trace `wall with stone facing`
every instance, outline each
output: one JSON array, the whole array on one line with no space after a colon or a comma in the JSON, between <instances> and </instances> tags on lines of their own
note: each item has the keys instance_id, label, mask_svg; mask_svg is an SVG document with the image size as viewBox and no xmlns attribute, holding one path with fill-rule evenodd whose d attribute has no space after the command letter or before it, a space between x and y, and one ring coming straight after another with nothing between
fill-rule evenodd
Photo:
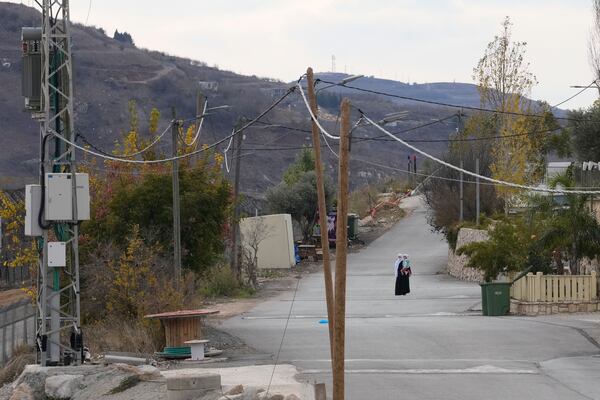
<instances>
[{"instance_id":1,"label":"wall with stone facing","mask_svg":"<svg viewBox=\"0 0 600 400\"><path fill-rule=\"evenodd\" d=\"M450 247L448 255L448 263L447 270L448 274L458 279L473 282L483 282L484 273L477 269L466 267L466 263L468 262L468 256L464 255L458 255ZM457 239L456 248L457 249L469 243L485 241L489 238L487 231L469 228L460 228Z\"/></svg>"},{"instance_id":2,"label":"wall with stone facing","mask_svg":"<svg viewBox=\"0 0 600 400\"><path fill-rule=\"evenodd\" d=\"M510 310L511 314L532 316L543 315L556 314L560 313L593 312L600 310L600 301L596 300L588 302L582 302L576 301L551 303L553 302L524 302L512 299L511 300Z\"/></svg>"}]
</instances>

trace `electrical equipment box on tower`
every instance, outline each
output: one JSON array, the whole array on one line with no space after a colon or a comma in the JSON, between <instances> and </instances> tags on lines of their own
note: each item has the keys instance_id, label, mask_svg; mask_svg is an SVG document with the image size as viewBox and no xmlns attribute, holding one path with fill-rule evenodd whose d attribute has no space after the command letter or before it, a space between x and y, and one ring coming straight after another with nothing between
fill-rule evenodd
<instances>
[{"instance_id":1,"label":"electrical equipment box on tower","mask_svg":"<svg viewBox=\"0 0 600 400\"><path fill-rule=\"evenodd\" d=\"M73 212L73 201L72 196L73 190L72 173L46 173L45 178L45 219L51 221L73 221L90 220L90 214L89 175L84 173L75 173L77 205L77 216Z\"/></svg>"},{"instance_id":2,"label":"electrical equipment box on tower","mask_svg":"<svg viewBox=\"0 0 600 400\"><path fill-rule=\"evenodd\" d=\"M66 267L66 242L48 242L48 267Z\"/></svg>"},{"instance_id":3,"label":"electrical equipment box on tower","mask_svg":"<svg viewBox=\"0 0 600 400\"><path fill-rule=\"evenodd\" d=\"M38 222L38 218L41 205L41 185L26 185L25 190L25 206L26 210L25 221L25 236L42 236L43 231Z\"/></svg>"},{"instance_id":4,"label":"electrical equipment box on tower","mask_svg":"<svg viewBox=\"0 0 600 400\"><path fill-rule=\"evenodd\" d=\"M35 111L41 111L41 88L42 84L41 79L42 75L41 54L41 49L42 29L38 27L24 27L22 30L22 86L22 94L25 98L25 107L30 110Z\"/></svg>"}]
</instances>

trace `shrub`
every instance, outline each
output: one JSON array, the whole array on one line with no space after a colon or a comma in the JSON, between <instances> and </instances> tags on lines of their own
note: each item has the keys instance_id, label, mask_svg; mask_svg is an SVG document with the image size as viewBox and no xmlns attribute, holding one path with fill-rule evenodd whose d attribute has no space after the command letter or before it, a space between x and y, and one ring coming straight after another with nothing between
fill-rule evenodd
<instances>
[{"instance_id":1,"label":"shrub","mask_svg":"<svg viewBox=\"0 0 600 400\"><path fill-rule=\"evenodd\" d=\"M203 277L199 292L203 296L212 298L217 297L227 297L236 295L241 287L239 281L231 269L231 268L224 266L218 266L210 269Z\"/></svg>"}]
</instances>

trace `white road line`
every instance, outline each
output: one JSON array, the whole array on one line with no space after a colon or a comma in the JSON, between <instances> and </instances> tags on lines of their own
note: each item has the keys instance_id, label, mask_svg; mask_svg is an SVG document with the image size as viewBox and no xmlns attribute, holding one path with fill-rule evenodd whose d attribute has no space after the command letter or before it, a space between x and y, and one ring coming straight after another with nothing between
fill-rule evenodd
<instances>
[{"instance_id":1,"label":"white road line","mask_svg":"<svg viewBox=\"0 0 600 400\"><path fill-rule=\"evenodd\" d=\"M405 374L409 375L420 374L503 374L539 374L539 372L535 370L525 369L508 369L487 365L483 365L475 367L459 369L348 369L344 372L347 374ZM327 374L331 373L331 370L323 369L309 369L301 371L302 374Z\"/></svg>"}]
</instances>

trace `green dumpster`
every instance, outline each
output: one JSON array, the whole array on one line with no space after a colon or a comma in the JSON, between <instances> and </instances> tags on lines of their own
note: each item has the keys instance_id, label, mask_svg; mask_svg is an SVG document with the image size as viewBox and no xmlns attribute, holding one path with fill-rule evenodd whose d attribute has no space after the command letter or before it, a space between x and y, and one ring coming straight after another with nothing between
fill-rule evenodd
<instances>
[{"instance_id":1,"label":"green dumpster","mask_svg":"<svg viewBox=\"0 0 600 400\"><path fill-rule=\"evenodd\" d=\"M491 282L487 283L480 283L482 294L482 312L484 316L500 316L508 314L510 307L510 290L511 282Z\"/></svg>"},{"instance_id":2,"label":"green dumpster","mask_svg":"<svg viewBox=\"0 0 600 400\"><path fill-rule=\"evenodd\" d=\"M358 233L358 227L359 216L356 214L348 214L347 218L348 232L348 239L353 240L357 239Z\"/></svg>"}]
</instances>

